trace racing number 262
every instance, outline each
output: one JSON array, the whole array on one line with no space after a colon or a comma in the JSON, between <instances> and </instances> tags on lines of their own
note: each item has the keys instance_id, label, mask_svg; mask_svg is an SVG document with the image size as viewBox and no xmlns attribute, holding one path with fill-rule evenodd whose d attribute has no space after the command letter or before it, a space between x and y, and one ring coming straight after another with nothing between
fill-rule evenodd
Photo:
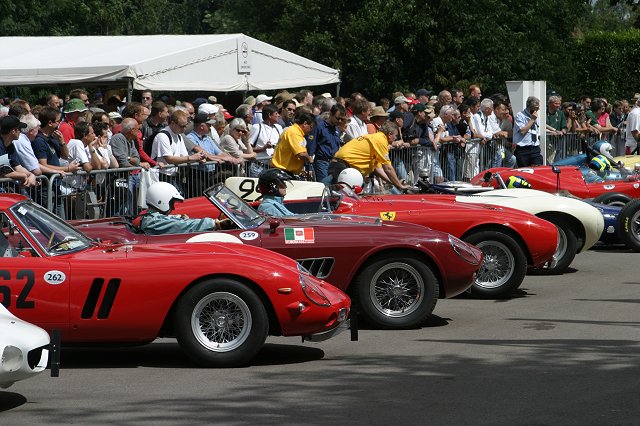
<instances>
[{"instance_id":1,"label":"racing number 262","mask_svg":"<svg viewBox=\"0 0 640 426\"><path fill-rule=\"evenodd\" d=\"M30 270L19 270L16 274L16 280L25 280L24 285L17 298L15 307L19 309L30 309L35 308L35 302L27 300L28 296L34 285L35 281L34 271ZM6 308L10 308L11 302L11 287L4 285L0 285L0 294L1 302ZM12 278L9 270L0 270L0 279L8 281Z\"/></svg>"}]
</instances>

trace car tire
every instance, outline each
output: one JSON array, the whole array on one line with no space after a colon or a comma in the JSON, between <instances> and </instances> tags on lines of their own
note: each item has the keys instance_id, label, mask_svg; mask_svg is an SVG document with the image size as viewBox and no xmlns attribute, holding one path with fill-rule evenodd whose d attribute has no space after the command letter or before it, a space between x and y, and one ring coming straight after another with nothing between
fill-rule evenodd
<instances>
[{"instance_id":1,"label":"car tire","mask_svg":"<svg viewBox=\"0 0 640 426\"><path fill-rule=\"evenodd\" d=\"M185 293L178 301L175 312L174 324L177 340L187 355L199 364L209 367L232 367L246 364L255 356L262 347L266 339L269 327L268 316L262 301L254 291L244 284L230 279L213 279L196 285Z\"/></svg>"},{"instance_id":2,"label":"car tire","mask_svg":"<svg viewBox=\"0 0 640 426\"><path fill-rule=\"evenodd\" d=\"M413 258L390 257L372 263L363 269L356 279L358 299L363 316L373 326L390 329L402 329L418 327L433 311L439 296L439 287L438 280L430 267L423 262Z\"/></svg>"},{"instance_id":3,"label":"car tire","mask_svg":"<svg viewBox=\"0 0 640 426\"><path fill-rule=\"evenodd\" d=\"M628 195L623 193L617 192L610 192L601 194L593 199L593 202L598 203L616 206L620 206L621 207L628 203L632 198Z\"/></svg>"},{"instance_id":4,"label":"car tire","mask_svg":"<svg viewBox=\"0 0 640 426\"><path fill-rule=\"evenodd\" d=\"M468 235L464 238L465 242L475 245L483 251L484 257L482 265L474 283L470 289L471 295L484 298L496 298L505 297L520 286L526 274L527 266L527 259L521 246L511 236L499 231L480 231Z\"/></svg>"},{"instance_id":5,"label":"car tire","mask_svg":"<svg viewBox=\"0 0 640 426\"><path fill-rule=\"evenodd\" d=\"M552 261L548 262L543 268L544 271L549 274L560 274L566 270L575 258L577 252L578 240L575 232L571 226L567 221L560 218L542 218L554 224L558 231L559 240L557 250L553 257Z\"/></svg>"},{"instance_id":6,"label":"car tire","mask_svg":"<svg viewBox=\"0 0 640 426\"><path fill-rule=\"evenodd\" d=\"M618 215L618 231L620 239L624 242L625 246L637 252L640 252L640 200L633 200L623 207Z\"/></svg>"}]
</instances>

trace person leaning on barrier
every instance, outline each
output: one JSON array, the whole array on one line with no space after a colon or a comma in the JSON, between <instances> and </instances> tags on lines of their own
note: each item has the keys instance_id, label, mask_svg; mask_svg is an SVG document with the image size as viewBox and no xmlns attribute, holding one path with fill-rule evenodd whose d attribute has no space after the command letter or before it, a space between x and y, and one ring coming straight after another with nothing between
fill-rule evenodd
<instances>
[{"instance_id":1,"label":"person leaning on barrier","mask_svg":"<svg viewBox=\"0 0 640 426\"><path fill-rule=\"evenodd\" d=\"M363 176L367 176L374 171L380 178L396 187L398 190L406 190L411 188L411 186L403 183L398 178L389 158L389 144L394 141L397 133L397 125L390 122L383 124L377 133L371 135L367 134L351 141L346 144L337 152L332 161L329 172L333 179L333 183L337 182L337 179L341 171L348 167L356 168Z\"/></svg>"},{"instance_id":2,"label":"person leaning on barrier","mask_svg":"<svg viewBox=\"0 0 640 426\"><path fill-rule=\"evenodd\" d=\"M156 235L180 233L201 232L222 229L232 222L228 219L220 220L211 218L191 219L184 215L170 215L171 211L173 211L175 202L184 200L184 198L174 186L166 182L156 182L149 186L146 195L147 211L141 215L140 228L145 234Z\"/></svg>"},{"instance_id":3,"label":"person leaning on barrier","mask_svg":"<svg viewBox=\"0 0 640 426\"><path fill-rule=\"evenodd\" d=\"M513 140L516 147L515 152L517 167L523 167L534 166L543 164L543 159L539 144L539 137L540 127L538 119L540 100L533 96L529 96L526 101L526 109L517 113L514 119L514 133Z\"/></svg>"},{"instance_id":4,"label":"person leaning on barrier","mask_svg":"<svg viewBox=\"0 0 640 426\"><path fill-rule=\"evenodd\" d=\"M244 141L245 137L248 133L248 129L245 121L239 118L235 118L230 123L228 127L228 134L224 135L221 140L221 149L233 157L245 160L255 159L256 154L249 143Z\"/></svg>"},{"instance_id":5,"label":"person leaning on barrier","mask_svg":"<svg viewBox=\"0 0 640 426\"><path fill-rule=\"evenodd\" d=\"M39 114L40 129L36 137L32 143L34 154L39 162L41 171L49 176L58 173L74 173L79 170L79 166L77 162L73 161L65 165L61 164L60 159L66 159L68 155L68 148L65 142L62 134L58 129L61 114L59 110L53 107L45 106Z\"/></svg>"},{"instance_id":6,"label":"person leaning on barrier","mask_svg":"<svg viewBox=\"0 0 640 426\"><path fill-rule=\"evenodd\" d=\"M275 168L283 170L293 175L299 174L304 170L305 164L313 164L314 160L309 154L307 150L307 141L304 136L308 134L313 130L316 121L315 117L310 113L301 110L296 113L294 120L294 125L287 128L283 133L271 159L271 166Z\"/></svg>"},{"instance_id":7,"label":"person leaning on barrier","mask_svg":"<svg viewBox=\"0 0 640 426\"><path fill-rule=\"evenodd\" d=\"M204 152L188 155L184 141L185 136L182 134L188 123L188 114L184 111L177 110L170 114L169 124L158 133L154 138L151 152L151 158L158 162L161 162L170 165L176 165L194 162L204 163L206 160ZM168 179L177 182L177 167L164 167L159 170Z\"/></svg>"},{"instance_id":8,"label":"person leaning on barrier","mask_svg":"<svg viewBox=\"0 0 640 426\"><path fill-rule=\"evenodd\" d=\"M7 163L3 162L0 166L0 177L18 180L22 183L24 187L32 187L36 185L36 176L20 165L15 147L13 145L13 141L18 138L21 129L27 126L14 116L8 115L0 119L0 136L3 142L0 146L0 158L7 154Z\"/></svg>"}]
</instances>

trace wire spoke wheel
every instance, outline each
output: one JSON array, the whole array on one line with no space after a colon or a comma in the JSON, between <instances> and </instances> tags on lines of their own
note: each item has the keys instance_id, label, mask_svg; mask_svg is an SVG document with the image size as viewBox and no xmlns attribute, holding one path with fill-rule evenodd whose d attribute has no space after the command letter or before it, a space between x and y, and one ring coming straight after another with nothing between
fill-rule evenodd
<instances>
[{"instance_id":1,"label":"wire spoke wheel","mask_svg":"<svg viewBox=\"0 0 640 426\"><path fill-rule=\"evenodd\" d=\"M482 266L476 279L476 284L485 288L497 288L507 283L512 276L515 266L515 260L512 253L506 245L497 241L485 241L476 245L484 252L484 258Z\"/></svg>"},{"instance_id":2,"label":"wire spoke wheel","mask_svg":"<svg viewBox=\"0 0 640 426\"><path fill-rule=\"evenodd\" d=\"M391 317L401 317L412 313L419 307L424 297L424 281L416 269L405 263L395 262L387 265L379 270L372 278L373 285L370 288L370 295L375 307L382 313Z\"/></svg>"},{"instance_id":3,"label":"wire spoke wheel","mask_svg":"<svg viewBox=\"0 0 640 426\"><path fill-rule=\"evenodd\" d=\"M252 326L252 321L250 309L243 300L234 294L223 292L217 292L211 294L199 301L192 313L191 322L193 333L201 344L212 351L224 352L233 350L243 344L248 337Z\"/></svg>"}]
</instances>

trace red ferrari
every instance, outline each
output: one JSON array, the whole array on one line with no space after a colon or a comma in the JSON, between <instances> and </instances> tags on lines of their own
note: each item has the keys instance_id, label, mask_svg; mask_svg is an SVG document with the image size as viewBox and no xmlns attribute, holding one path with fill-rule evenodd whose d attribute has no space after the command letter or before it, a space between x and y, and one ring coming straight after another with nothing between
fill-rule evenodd
<instances>
[{"instance_id":1,"label":"red ferrari","mask_svg":"<svg viewBox=\"0 0 640 426\"><path fill-rule=\"evenodd\" d=\"M195 361L206 366L237 366L249 362L262 347L267 335L301 336L310 340L323 340L346 328L351 300L342 291L311 275L289 258L270 251L248 245L222 243L144 245L99 243L87 237L47 210L19 195L1 195L0 200L0 218L1 222L0 251L3 255L2 280L0 299L3 305L16 315L47 330L61 329L62 342L79 343L145 344L159 337L176 337L183 350Z\"/></svg>"},{"instance_id":2,"label":"red ferrari","mask_svg":"<svg viewBox=\"0 0 640 426\"><path fill-rule=\"evenodd\" d=\"M385 222L378 218L348 215L312 214L275 219L261 215L224 185L220 184L205 191L207 196L177 204L175 213L187 213L192 217L217 217L224 213L232 222L231 229L219 232L163 235L146 235L136 225L119 218L105 220L73 222L86 234L104 240L123 242L159 243L229 239L242 243L267 248L296 260L314 275L350 293L359 303L362 313L372 325L387 328L405 328L418 326L432 313L438 298L450 298L467 290L472 284L481 264L482 254L480 250L448 234L401 222Z\"/></svg>"},{"instance_id":3,"label":"red ferrari","mask_svg":"<svg viewBox=\"0 0 640 426\"><path fill-rule=\"evenodd\" d=\"M533 189L554 193L564 189L577 197L584 199L593 198L595 202L608 204L612 201L628 202L632 198L640 198L640 181L637 174L629 174L626 180L606 180L602 182L586 182L581 168L574 166L538 166L534 167L514 169L502 168L493 168L485 171L472 178L471 183L484 186L501 187L498 178L507 183L512 176L517 176L526 179Z\"/></svg>"},{"instance_id":4,"label":"red ferrari","mask_svg":"<svg viewBox=\"0 0 640 426\"><path fill-rule=\"evenodd\" d=\"M549 222L522 211L498 206L457 202L455 195L426 195L408 197L404 195L358 196L341 188L330 193L321 183L294 181L292 191L287 190L286 204L290 211L299 213L317 211L371 216L391 221L403 221L425 226L451 234L482 249L484 256L483 264L471 289L472 294L482 297L504 297L520 286L526 274L527 267L541 267L551 260L557 248L558 234L555 226ZM261 195L255 192L257 178L228 178L226 184L244 199L254 200ZM196 216L215 216L219 212L210 210L202 197L184 201L180 211Z\"/></svg>"}]
</instances>

